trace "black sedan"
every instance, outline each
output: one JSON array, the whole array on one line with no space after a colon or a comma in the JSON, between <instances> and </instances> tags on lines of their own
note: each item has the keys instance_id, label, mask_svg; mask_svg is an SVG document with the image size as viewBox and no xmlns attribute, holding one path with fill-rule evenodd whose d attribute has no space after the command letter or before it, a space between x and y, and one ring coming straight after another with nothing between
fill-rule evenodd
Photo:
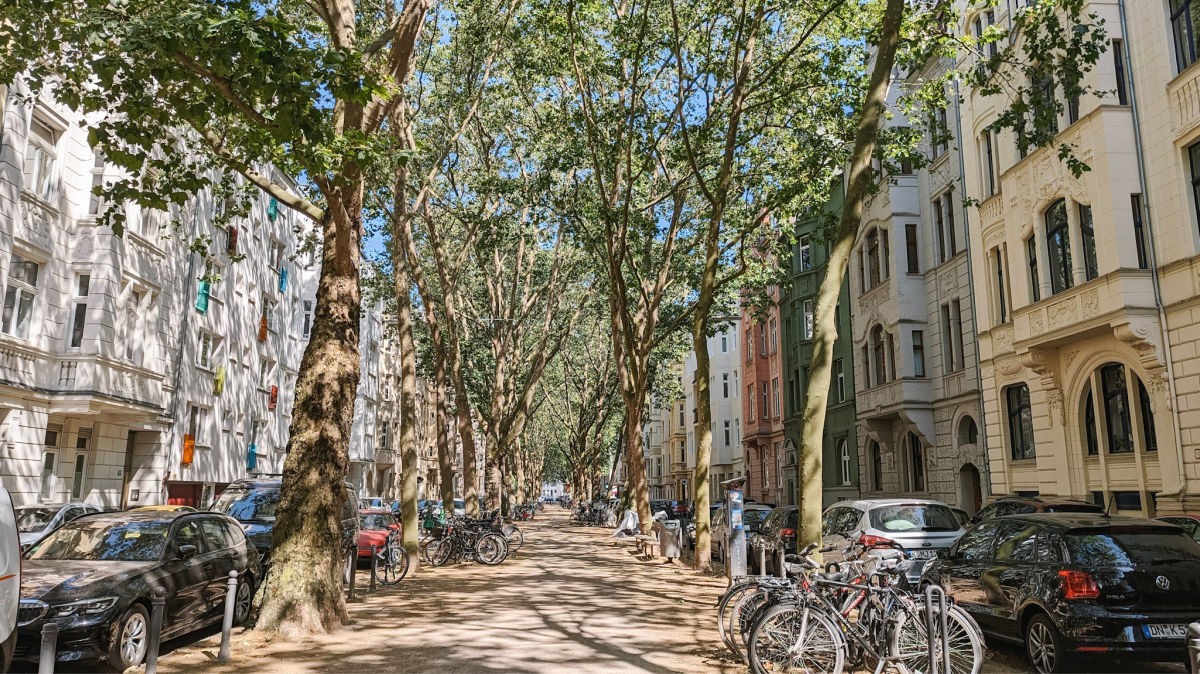
<instances>
[{"instance_id":1,"label":"black sedan","mask_svg":"<svg viewBox=\"0 0 1200 674\"><path fill-rule=\"evenodd\" d=\"M235 520L221 514L180 512L132 512L90 514L62 526L30 550L24 561L16 659L34 660L39 656L40 630L50 620L59 626L58 661L103 660L115 672L140 664L146 655L153 592L159 585L166 590L161 638L170 639L222 619L229 571L238 570L240 581L236 593L235 622L239 624L248 619L253 593L260 576L259 557Z\"/></svg>"},{"instance_id":2,"label":"black sedan","mask_svg":"<svg viewBox=\"0 0 1200 674\"><path fill-rule=\"evenodd\" d=\"M1177 527L1150 520L1090 514L1061 514L1012 515L983 522L969 531L924 571L923 581L941 583L958 604L972 615L989 638L1023 644L1034 669L1042 673L1070 671L1082 656L1101 654L1145 661L1183 661L1185 625L1196 619L1200 600L1200 546Z\"/></svg>"}]
</instances>

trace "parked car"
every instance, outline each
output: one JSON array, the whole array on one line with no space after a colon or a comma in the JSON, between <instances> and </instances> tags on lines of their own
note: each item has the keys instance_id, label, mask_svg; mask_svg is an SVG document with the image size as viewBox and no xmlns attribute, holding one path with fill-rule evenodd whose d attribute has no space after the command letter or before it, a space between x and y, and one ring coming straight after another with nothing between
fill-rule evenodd
<instances>
[{"instance_id":1,"label":"parked car","mask_svg":"<svg viewBox=\"0 0 1200 674\"><path fill-rule=\"evenodd\" d=\"M165 504L157 505L142 506L130 509L132 511L168 512L197 512L196 508L187 505Z\"/></svg>"},{"instance_id":2,"label":"parked car","mask_svg":"<svg viewBox=\"0 0 1200 674\"><path fill-rule=\"evenodd\" d=\"M725 549L727 538L729 534L729 525L725 506L720 506L715 512L712 519L712 537L714 554L721 560L725 560ZM772 509L764 504L754 503L744 503L743 508L743 527L748 541L750 536L758 531Z\"/></svg>"},{"instance_id":3,"label":"parked car","mask_svg":"<svg viewBox=\"0 0 1200 674\"><path fill-rule=\"evenodd\" d=\"M794 506L783 506L770 511L761 524L759 530L749 537L748 553L750 558L748 566L759 573L778 574L778 552L781 548L785 554L794 554L796 550L796 531L798 520L798 508ZM765 568L760 567L760 548L767 550Z\"/></svg>"},{"instance_id":4,"label":"parked car","mask_svg":"<svg viewBox=\"0 0 1200 674\"><path fill-rule=\"evenodd\" d=\"M824 511L822 525L823 544L839 550L847 548L854 541L873 548L889 546L903 549L912 560L907 571L908 581L913 582L919 580L923 566L936 557L938 549L949 548L965 531L950 507L940 501L921 499L863 499L838 502ZM830 561L837 561L836 555L829 555Z\"/></svg>"},{"instance_id":5,"label":"parked car","mask_svg":"<svg viewBox=\"0 0 1200 674\"><path fill-rule=\"evenodd\" d=\"M928 566L923 580L942 584L957 603L974 616L987 637L1024 644L1028 658L1039 673L1068 671L1082 655L1103 653L1147 661L1181 661L1185 656L1185 625L1196 619L1200 598L1200 545L1177 527L1151 520L1084 513L1011 515L986 521L970 530L940 558Z\"/></svg>"},{"instance_id":6,"label":"parked car","mask_svg":"<svg viewBox=\"0 0 1200 674\"><path fill-rule=\"evenodd\" d=\"M13 658L18 635L17 627L22 573L21 549L16 517L10 494L5 488L0 487L0 672L7 672Z\"/></svg>"},{"instance_id":7,"label":"parked car","mask_svg":"<svg viewBox=\"0 0 1200 674\"><path fill-rule=\"evenodd\" d=\"M1105 513L1105 507L1093 503L1076 499L1047 496L1029 497L1008 496L1000 498L983 508L971 518L968 528L977 525L981 522L1002 516L1041 513Z\"/></svg>"},{"instance_id":8,"label":"parked car","mask_svg":"<svg viewBox=\"0 0 1200 674\"><path fill-rule=\"evenodd\" d=\"M99 507L81 502L33 505L21 507L16 510L17 522L22 549L27 549L63 524L85 514L101 512Z\"/></svg>"},{"instance_id":9,"label":"parked car","mask_svg":"<svg viewBox=\"0 0 1200 674\"><path fill-rule=\"evenodd\" d=\"M358 506L360 510L365 509L370 509L385 508L388 504L388 500L382 497L376 496L374 497L363 497L358 499Z\"/></svg>"},{"instance_id":10,"label":"parked car","mask_svg":"<svg viewBox=\"0 0 1200 674\"><path fill-rule=\"evenodd\" d=\"M383 548L389 534L393 531L399 532L401 528L400 524L388 509L361 509L359 517L359 527L357 539L359 561L369 560L371 556L371 546Z\"/></svg>"},{"instance_id":11,"label":"parked car","mask_svg":"<svg viewBox=\"0 0 1200 674\"><path fill-rule=\"evenodd\" d=\"M242 624L249 616L253 593L262 576L257 552L233 518L210 512L132 512L91 514L68 522L30 549L24 564L17 659L36 661L40 654L40 633L44 623L53 622L59 626L57 659L61 661L102 660L115 672L140 664L146 655L149 614L154 587L162 586L167 591L161 638L165 641L223 619L225 588L230 570L238 570L241 580L235 595L235 624Z\"/></svg>"},{"instance_id":12,"label":"parked car","mask_svg":"<svg viewBox=\"0 0 1200 674\"><path fill-rule=\"evenodd\" d=\"M1181 515L1173 515L1158 517L1157 520L1173 524L1181 528L1196 541L1200 542L1200 516L1187 514Z\"/></svg>"},{"instance_id":13,"label":"parked car","mask_svg":"<svg viewBox=\"0 0 1200 674\"><path fill-rule=\"evenodd\" d=\"M655 513L662 512L670 514L670 501L662 499L650 500L649 505L650 511L652 518Z\"/></svg>"},{"instance_id":14,"label":"parked car","mask_svg":"<svg viewBox=\"0 0 1200 674\"><path fill-rule=\"evenodd\" d=\"M212 506L212 511L228 515L237 520L265 562L269 559L269 551L272 543L273 527L275 520L275 511L279 501L281 480L277 478L249 478L234 481L221 493ZM347 548L355 544L358 525L357 497L351 485L345 484L346 497L341 515L343 545Z\"/></svg>"}]
</instances>

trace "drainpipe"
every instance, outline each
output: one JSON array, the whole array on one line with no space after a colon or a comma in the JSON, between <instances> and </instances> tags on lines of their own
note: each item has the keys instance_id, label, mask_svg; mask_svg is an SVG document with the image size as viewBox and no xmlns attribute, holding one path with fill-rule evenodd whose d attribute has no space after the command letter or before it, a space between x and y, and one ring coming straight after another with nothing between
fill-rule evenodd
<instances>
[{"instance_id":1,"label":"drainpipe","mask_svg":"<svg viewBox=\"0 0 1200 674\"><path fill-rule=\"evenodd\" d=\"M1180 486L1176 490L1159 492L1159 496L1180 496L1185 492L1187 478L1183 455L1184 451L1176 390L1176 383L1168 327L1161 290L1145 165L1143 142L1140 127L1140 116L1134 76L1131 67L1130 37L1127 29L1126 0L1118 0L1121 30L1124 40L1124 52L1121 56L1126 66L1127 80L1133 120L1133 127L1140 188L1142 192L1143 227L1148 236L1147 251L1156 310L1158 314L1168 382L1168 391L1174 436L1177 450L1175 454Z\"/></svg>"},{"instance_id":2,"label":"drainpipe","mask_svg":"<svg viewBox=\"0 0 1200 674\"><path fill-rule=\"evenodd\" d=\"M977 301L972 297L971 305L972 323L975 328L976 350L976 385L979 392L979 404L978 411L979 419L978 430L979 445L983 453L982 466L987 493L981 494L981 498L992 495L993 490L988 451L986 429L986 414L982 399L983 392L981 366L979 362ZM962 147L961 96L958 80L954 79L954 117L959 147L958 154L960 193L965 194L965 166ZM968 288L975 288L971 246L967 245L965 249L967 260ZM960 200L964 228L969 232L969 209L964 200ZM951 429L952 435L956 429ZM970 241L969 235L965 238Z\"/></svg>"}]
</instances>

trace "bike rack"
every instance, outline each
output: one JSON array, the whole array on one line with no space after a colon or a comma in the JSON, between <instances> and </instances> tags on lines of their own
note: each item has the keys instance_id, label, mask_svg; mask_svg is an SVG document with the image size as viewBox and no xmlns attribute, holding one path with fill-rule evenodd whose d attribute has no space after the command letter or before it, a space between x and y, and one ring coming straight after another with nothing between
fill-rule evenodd
<instances>
[{"instance_id":1,"label":"bike rack","mask_svg":"<svg viewBox=\"0 0 1200 674\"><path fill-rule=\"evenodd\" d=\"M949 648L948 623L948 606L946 594L943 588L935 584L931 584L926 587L924 594L926 630L928 647L929 669L928 674L951 674ZM936 652L938 644L940 647L940 653ZM937 608L936 617L933 611Z\"/></svg>"}]
</instances>

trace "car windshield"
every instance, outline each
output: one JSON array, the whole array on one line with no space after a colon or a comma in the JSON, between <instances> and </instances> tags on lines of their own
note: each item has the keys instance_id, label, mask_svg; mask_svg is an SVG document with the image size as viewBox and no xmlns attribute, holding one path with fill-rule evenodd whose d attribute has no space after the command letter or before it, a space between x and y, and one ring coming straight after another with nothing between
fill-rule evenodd
<instances>
[{"instance_id":1,"label":"car windshield","mask_svg":"<svg viewBox=\"0 0 1200 674\"><path fill-rule=\"evenodd\" d=\"M465 501L462 499L454 499L453 503L455 508L465 508Z\"/></svg>"},{"instance_id":2,"label":"car windshield","mask_svg":"<svg viewBox=\"0 0 1200 674\"><path fill-rule=\"evenodd\" d=\"M743 511L743 522L747 524L757 524L765 520L770 511L769 510L751 509Z\"/></svg>"},{"instance_id":3,"label":"car windshield","mask_svg":"<svg viewBox=\"0 0 1200 674\"><path fill-rule=\"evenodd\" d=\"M360 528L371 530L388 529L392 523L392 517L382 514L373 513L360 516Z\"/></svg>"},{"instance_id":4,"label":"car windshield","mask_svg":"<svg viewBox=\"0 0 1200 674\"><path fill-rule=\"evenodd\" d=\"M960 528L956 517L949 507L938 504L900 504L873 508L870 512L871 527L890 532L912 532L921 531L930 532L941 531L946 532L955 531Z\"/></svg>"},{"instance_id":5,"label":"car windshield","mask_svg":"<svg viewBox=\"0 0 1200 674\"><path fill-rule=\"evenodd\" d=\"M150 521L116 522L105 520L76 520L58 529L29 551L28 559L35 560L155 561L159 559L163 550L170 526L169 521Z\"/></svg>"},{"instance_id":6,"label":"car windshield","mask_svg":"<svg viewBox=\"0 0 1200 674\"><path fill-rule=\"evenodd\" d=\"M1089 566L1112 567L1133 567L1140 563L1151 561L1162 563L1185 561L1200 561L1200 546L1181 531L1170 531L1159 529L1123 530L1068 532L1064 538L1072 559L1078 562L1086 562Z\"/></svg>"},{"instance_id":7,"label":"car windshield","mask_svg":"<svg viewBox=\"0 0 1200 674\"><path fill-rule=\"evenodd\" d=\"M52 521L59 508L32 507L30 508L21 508L17 510L17 527L19 532L24 533L33 533L41 531Z\"/></svg>"},{"instance_id":8,"label":"car windshield","mask_svg":"<svg viewBox=\"0 0 1200 674\"><path fill-rule=\"evenodd\" d=\"M254 489L247 487L231 487L222 492L210 510L228 515L241 522L258 521L274 522L275 518L275 512L279 499L279 491L275 489Z\"/></svg>"}]
</instances>

